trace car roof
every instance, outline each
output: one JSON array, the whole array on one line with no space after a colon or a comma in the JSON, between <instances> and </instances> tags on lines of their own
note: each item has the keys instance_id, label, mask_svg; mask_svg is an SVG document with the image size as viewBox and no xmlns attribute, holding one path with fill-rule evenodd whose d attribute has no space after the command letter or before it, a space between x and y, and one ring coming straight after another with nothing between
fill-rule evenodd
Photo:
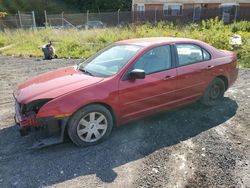
<instances>
[{"instance_id":1,"label":"car roof","mask_svg":"<svg viewBox=\"0 0 250 188\"><path fill-rule=\"evenodd\" d=\"M137 45L145 47L153 45L161 44L162 43L166 44L167 43L184 42L195 42L193 43L201 42L194 39L185 38L171 37L152 37L148 38L139 38L124 40L116 42L116 44L130 44Z\"/></svg>"}]
</instances>

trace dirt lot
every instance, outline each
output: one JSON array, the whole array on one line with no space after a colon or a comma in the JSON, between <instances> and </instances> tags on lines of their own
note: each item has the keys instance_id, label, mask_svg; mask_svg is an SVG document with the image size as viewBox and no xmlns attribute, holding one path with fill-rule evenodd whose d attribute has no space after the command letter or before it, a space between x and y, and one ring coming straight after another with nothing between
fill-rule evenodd
<instances>
[{"instance_id":1,"label":"dirt lot","mask_svg":"<svg viewBox=\"0 0 250 188\"><path fill-rule=\"evenodd\" d=\"M13 120L14 112L14 102L12 98L12 92L16 84L42 72L73 64L79 60L64 60L42 61L35 59L29 59L6 57L0 57L0 84L1 88L0 93L0 187L42 187L46 186L65 187L193 187L250 187L250 69L241 69L238 80L233 87L226 92L226 96L222 103L216 107L210 108L204 107L198 103L193 104L186 107L169 112L165 112L152 117L133 122L114 131L111 135L110 139L99 145L86 148L77 148L69 141L63 144L38 150L28 149L33 143L35 136L20 137Z\"/></svg>"}]
</instances>

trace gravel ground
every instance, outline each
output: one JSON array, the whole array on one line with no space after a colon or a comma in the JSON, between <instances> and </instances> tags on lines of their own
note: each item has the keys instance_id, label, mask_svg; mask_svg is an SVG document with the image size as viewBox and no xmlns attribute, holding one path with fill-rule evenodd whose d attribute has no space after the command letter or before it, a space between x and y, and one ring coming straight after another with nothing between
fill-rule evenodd
<instances>
[{"instance_id":1,"label":"gravel ground","mask_svg":"<svg viewBox=\"0 0 250 188\"><path fill-rule=\"evenodd\" d=\"M33 134L26 137L20 137L13 120L14 112L14 102L12 98L12 92L17 84L37 74L76 63L80 60L60 60L44 61L37 59L29 59L0 56L0 84L1 88L0 93L0 187L101 187L232 187L250 187L250 69L241 69L238 80L233 87L226 92L226 96L219 106L211 108L205 107L197 103L172 111L166 112L134 122L114 130L108 140L96 146L85 148L77 148L69 140L62 144L38 150L30 149L35 138Z\"/></svg>"}]
</instances>

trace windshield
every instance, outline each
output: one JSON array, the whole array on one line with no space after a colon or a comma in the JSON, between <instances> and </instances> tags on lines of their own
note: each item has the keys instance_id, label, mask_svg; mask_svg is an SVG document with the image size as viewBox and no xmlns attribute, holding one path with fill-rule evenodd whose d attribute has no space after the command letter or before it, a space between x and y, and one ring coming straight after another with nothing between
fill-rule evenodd
<instances>
[{"instance_id":1,"label":"windshield","mask_svg":"<svg viewBox=\"0 0 250 188\"><path fill-rule=\"evenodd\" d=\"M141 46L133 45L113 45L109 47L108 47L94 56L79 65L79 70L83 71L85 73L93 76L104 77L108 77L113 75L117 73L123 66L127 64L130 59L142 48Z\"/></svg>"}]
</instances>

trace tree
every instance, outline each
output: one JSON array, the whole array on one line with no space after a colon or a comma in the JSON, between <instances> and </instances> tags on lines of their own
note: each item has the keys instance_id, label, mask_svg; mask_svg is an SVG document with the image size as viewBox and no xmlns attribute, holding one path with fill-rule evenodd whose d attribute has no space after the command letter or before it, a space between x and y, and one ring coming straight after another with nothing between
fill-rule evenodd
<instances>
[{"instance_id":1,"label":"tree","mask_svg":"<svg viewBox=\"0 0 250 188\"><path fill-rule=\"evenodd\" d=\"M37 13L39 14L43 14L43 11L46 10L49 12L54 13L63 12L61 11L70 12L85 12L88 10L92 12L101 12L116 11L119 9L123 11L126 10L130 10L132 5L132 0L0 0L0 12L7 12L13 14L17 12L18 10L20 11L29 12L33 10Z\"/></svg>"},{"instance_id":2,"label":"tree","mask_svg":"<svg viewBox=\"0 0 250 188\"><path fill-rule=\"evenodd\" d=\"M89 10L93 12L98 12L117 11L118 9L123 10L130 10L132 5L132 0L66 0L67 3L72 3L70 4L75 6L73 7L79 7L80 11L85 11Z\"/></svg>"}]
</instances>

